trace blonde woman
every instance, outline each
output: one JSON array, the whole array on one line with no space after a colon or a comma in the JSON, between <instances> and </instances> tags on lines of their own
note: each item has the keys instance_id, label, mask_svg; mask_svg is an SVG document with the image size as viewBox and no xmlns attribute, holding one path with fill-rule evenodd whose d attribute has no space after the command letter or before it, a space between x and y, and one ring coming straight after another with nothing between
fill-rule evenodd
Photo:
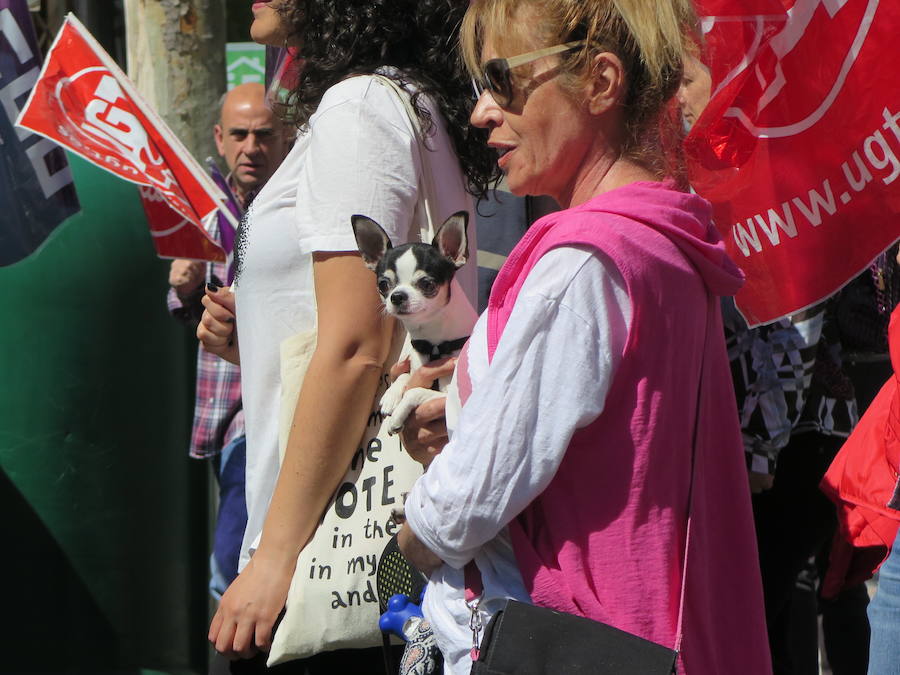
<instances>
[{"instance_id":1,"label":"blonde woman","mask_svg":"<svg viewBox=\"0 0 900 675\"><path fill-rule=\"evenodd\" d=\"M564 209L533 224L496 279L487 313L482 316L456 368L461 401L447 400L451 439L408 496L401 547L431 577L424 605L451 674L468 673L473 635L469 627L472 610L485 622L509 597L599 620L669 647L675 645L689 508L691 527L680 672L695 675L770 673L756 551L739 428L718 309L718 296L733 294L743 282L711 223L709 204L668 182L659 134L661 114L680 83L687 28L695 23L689 0L473 0L462 26L463 50L479 94L471 122L486 131L513 194L551 195ZM478 609L467 606L465 589L473 564L482 589Z\"/></svg>"}]
</instances>

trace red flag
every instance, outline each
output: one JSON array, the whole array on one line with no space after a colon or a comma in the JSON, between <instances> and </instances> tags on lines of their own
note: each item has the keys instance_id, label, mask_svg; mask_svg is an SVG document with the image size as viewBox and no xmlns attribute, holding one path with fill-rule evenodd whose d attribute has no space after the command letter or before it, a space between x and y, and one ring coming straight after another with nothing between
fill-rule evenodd
<instances>
[{"instance_id":1,"label":"red flag","mask_svg":"<svg viewBox=\"0 0 900 675\"><path fill-rule=\"evenodd\" d=\"M224 203L225 197L171 131L140 96L128 78L73 15L69 14L48 55L39 79L16 123L52 140L115 175L153 190L165 201L166 209L161 209L163 203L144 201L158 254L163 257L178 257L225 262L225 252L211 239L202 226L202 220Z\"/></svg>"},{"instance_id":2,"label":"red flag","mask_svg":"<svg viewBox=\"0 0 900 675\"><path fill-rule=\"evenodd\" d=\"M166 258L187 258L199 260L223 261L224 250L202 229L202 236L198 235L196 224L170 207L164 195L153 187L140 186L139 190L142 203L156 250L159 257Z\"/></svg>"},{"instance_id":3,"label":"red flag","mask_svg":"<svg viewBox=\"0 0 900 675\"><path fill-rule=\"evenodd\" d=\"M827 298L900 237L900 73L894 66L900 56L900 43L895 34L900 21L900 2L884 0L699 0L706 45L704 59L711 67L714 88L710 102L686 140L692 187L713 203L717 224L733 257L747 274L747 284L735 300L750 325L757 325L800 310Z\"/></svg>"}]
</instances>

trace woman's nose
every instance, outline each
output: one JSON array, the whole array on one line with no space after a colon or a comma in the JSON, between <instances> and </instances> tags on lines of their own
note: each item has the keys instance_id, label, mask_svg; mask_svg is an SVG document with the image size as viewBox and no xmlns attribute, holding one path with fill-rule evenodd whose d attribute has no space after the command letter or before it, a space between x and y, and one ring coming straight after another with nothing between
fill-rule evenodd
<instances>
[{"instance_id":1,"label":"woman's nose","mask_svg":"<svg viewBox=\"0 0 900 675\"><path fill-rule=\"evenodd\" d=\"M502 110L496 103L489 91L482 91L470 116L470 123L474 126L480 128L488 128L501 124L503 114Z\"/></svg>"}]
</instances>

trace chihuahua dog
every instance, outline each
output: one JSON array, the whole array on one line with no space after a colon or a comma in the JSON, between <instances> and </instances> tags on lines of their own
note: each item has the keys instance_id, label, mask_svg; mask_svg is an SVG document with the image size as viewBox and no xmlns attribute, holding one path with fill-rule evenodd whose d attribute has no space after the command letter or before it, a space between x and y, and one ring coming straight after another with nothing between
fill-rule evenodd
<instances>
[{"instance_id":1,"label":"chihuahua dog","mask_svg":"<svg viewBox=\"0 0 900 675\"><path fill-rule=\"evenodd\" d=\"M461 211L450 216L438 229L431 244L409 243L394 248L383 228L372 219L362 215L354 215L351 219L356 240L366 266L375 272L378 288L387 312L401 321L411 337L411 345L405 347L399 360L410 359L410 374L400 375L387 390L380 401L381 411L386 417L388 433L395 434L399 432L408 416L417 406L428 400L443 396L450 378L441 378L434 389L414 388L404 391L412 373L422 365L434 360L458 354L471 332L478 316L453 275L468 260L467 231L468 213Z\"/></svg>"}]
</instances>

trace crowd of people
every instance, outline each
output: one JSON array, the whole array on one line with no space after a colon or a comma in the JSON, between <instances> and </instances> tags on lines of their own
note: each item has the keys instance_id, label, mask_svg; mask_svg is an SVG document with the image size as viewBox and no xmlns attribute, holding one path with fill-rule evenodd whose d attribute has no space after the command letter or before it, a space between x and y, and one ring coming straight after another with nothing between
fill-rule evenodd
<instances>
[{"instance_id":1,"label":"crowd of people","mask_svg":"<svg viewBox=\"0 0 900 675\"><path fill-rule=\"evenodd\" d=\"M459 274L472 306L486 306L459 358L436 363L410 381L428 387L438 375L454 374L448 396L424 403L402 430L403 447L428 470L410 487L397 540L405 557L429 578L422 608L447 675L470 673L481 627L511 599L585 617L678 651L678 672L696 675L818 672L817 610L825 617L825 646L836 675L865 673L869 656L868 593L856 577L819 602L803 602L802 580L827 574L829 546L840 520L818 484L859 418L853 388L842 368L833 301L766 326L749 330L730 299L745 282L712 223L710 204L675 181L666 148L684 131L665 114L674 98L688 127L701 115L711 89L691 0L374 0L370 2L274 0L253 5L252 39L266 45L291 48L302 56L302 76L278 109L298 129L292 144L257 84L235 89L224 98L215 135L242 218L230 266L207 268L191 261L172 262L170 304L174 315L196 323L200 345L193 457L213 457L222 496L212 560L212 590L220 601L208 634L219 656L214 672L378 673L386 670L381 648L344 648L266 669L265 658L301 552L349 466L367 422L395 329L357 249L350 216L363 213L383 226L394 245L415 239L425 160L435 178L437 222L460 210L478 218L478 235L498 248L479 289L471 261ZM280 344L312 328L318 334L293 415L283 459L279 458ZM408 97L426 139L423 161L403 103L379 78L394 80ZM879 643L900 625L887 590L877 603ZM522 200L495 196L500 178L512 196L554 200L532 224ZM875 675L900 671L900 660L882 647Z\"/></svg>"}]
</instances>

